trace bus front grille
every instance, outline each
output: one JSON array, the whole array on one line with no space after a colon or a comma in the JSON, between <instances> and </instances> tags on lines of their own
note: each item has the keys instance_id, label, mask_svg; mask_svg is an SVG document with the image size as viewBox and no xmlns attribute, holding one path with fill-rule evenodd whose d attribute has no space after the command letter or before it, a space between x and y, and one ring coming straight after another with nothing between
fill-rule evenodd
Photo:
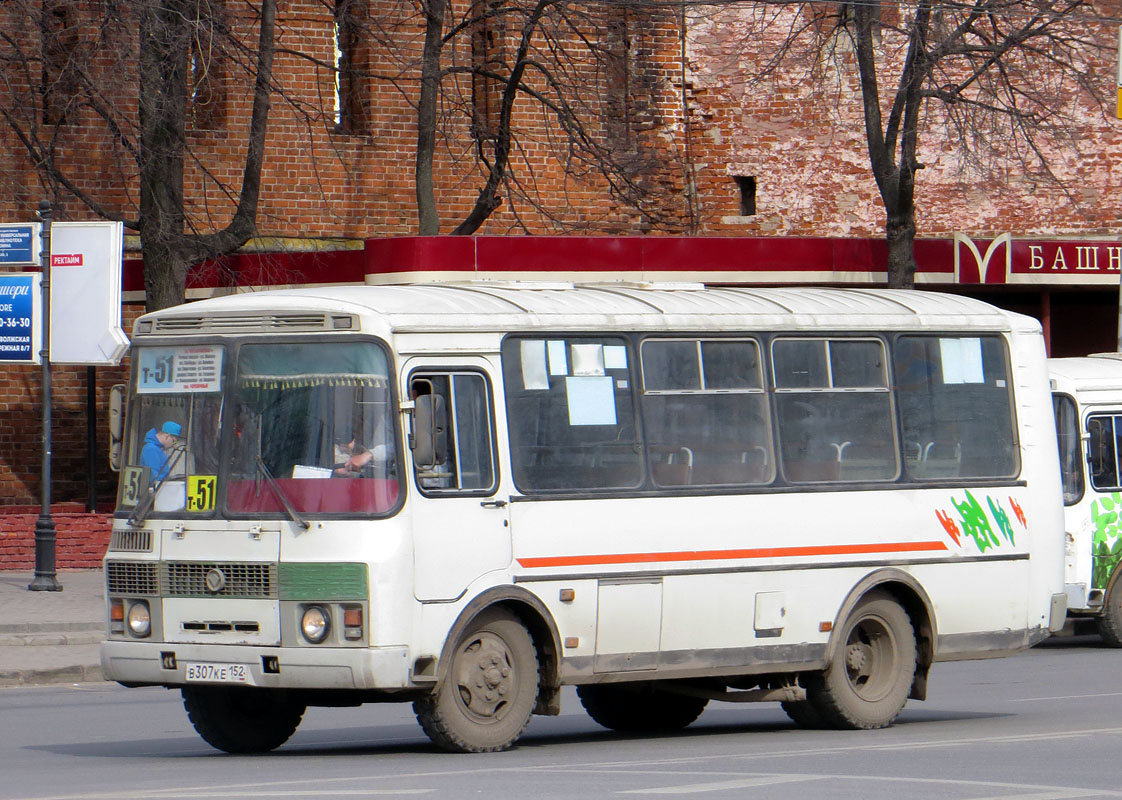
<instances>
[{"instance_id":1,"label":"bus front grille","mask_svg":"<svg viewBox=\"0 0 1122 800\"><path fill-rule=\"evenodd\" d=\"M276 565L271 563L168 562L162 562L162 594L167 597L208 597L215 596L271 599L277 597ZM212 582L208 586L207 575L212 575Z\"/></svg>"},{"instance_id":2,"label":"bus front grille","mask_svg":"<svg viewBox=\"0 0 1122 800\"><path fill-rule=\"evenodd\" d=\"M106 565L106 588L109 595L136 595L159 596L159 577L158 564L154 562L126 562L108 561Z\"/></svg>"},{"instance_id":3,"label":"bus front grille","mask_svg":"<svg viewBox=\"0 0 1122 800\"><path fill-rule=\"evenodd\" d=\"M132 552L152 552L152 532L148 530L115 530L112 534L109 550Z\"/></svg>"}]
</instances>

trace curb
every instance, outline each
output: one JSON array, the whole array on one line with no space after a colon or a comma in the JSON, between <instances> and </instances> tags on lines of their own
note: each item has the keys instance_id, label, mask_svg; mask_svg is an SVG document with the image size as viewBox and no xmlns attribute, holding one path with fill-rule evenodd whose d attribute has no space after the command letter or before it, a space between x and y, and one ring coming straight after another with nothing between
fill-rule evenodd
<instances>
[{"instance_id":1,"label":"curb","mask_svg":"<svg viewBox=\"0 0 1122 800\"><path fill-rule=\"evenodd\" d=\"M99 664L95 665L78 665L47 669L17 670L0 670L0 687L27 686L48 684L71 683L104 682Z\"/></svg>"},{"instance_id":2,"label":"curb","mask_svg":"<svg viewBox=\"0 0 1122 800\"><path fill-rule=\"evenodd\" d=\"M66 622L16 623L0 624L0 634L22 634L44 632L97 631L104 631L105 623L101 621L95 622Z\"/></svg>"},{"instance_id":3,"label":"curb","mask_svg":"<svg viewBox=\"0 0 1122 800\"><path fill-rule=\"evenodd\" d=\"M45 646L98 644L107 637L99 624L97 628L66 630L61 630L49 627L41 631L21 633L8 633L0 632L0 647L7 646Z\"/></svg>"}]
</instances>

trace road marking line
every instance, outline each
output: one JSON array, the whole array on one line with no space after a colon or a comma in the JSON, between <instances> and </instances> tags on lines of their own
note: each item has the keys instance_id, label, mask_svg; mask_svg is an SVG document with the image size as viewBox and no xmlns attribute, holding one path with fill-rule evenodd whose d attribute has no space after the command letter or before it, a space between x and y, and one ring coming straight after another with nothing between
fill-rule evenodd
<instances>
[{"instance_id":1,"label":"road marking line","mask_svg":"<svg viewBox=\"0 0 1122 800\"><path fill-rule=\"evenodd\" d=\"M807 775L770 775L734 780L648 788L618 791L617 794L690 794L731 789L746 788L798 782L822 780L821 776Z\"/></svg>"}]
</instances>

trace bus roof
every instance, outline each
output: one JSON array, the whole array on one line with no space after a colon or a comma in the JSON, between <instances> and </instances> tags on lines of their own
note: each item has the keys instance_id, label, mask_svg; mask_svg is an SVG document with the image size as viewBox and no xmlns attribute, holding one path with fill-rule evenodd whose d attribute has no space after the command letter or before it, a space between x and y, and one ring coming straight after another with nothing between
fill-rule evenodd
<instances>
[{"instance_id":1,"label":"bus roof","mask_svg":"<svg viewBox=\"0 0 1122 800\"><path fill-rule=\"evenodd\" d=\"M1040 331L1039 321L964 296L930 291L829 288L781 288L705 287L700 284L630 284L622 282L591 284L477 281L458 284L421 284L382 286L314 287L237 294L194 302L141 316L133 333L150 334L331 330L333 315L354 315L370 322L360 327L377 332L469 331L507 331L551 329L653 330L880 329L999 330Z\"/></svg>"},{"instance_id":2,"label":"bus roof","mask_svg":"<svg viewBox=\"0 0 1122 800\"><path fill-rule=\"evenodd\" d=\"M1083 395L1098 392L1110 392L1112 397L1117 399L1122 391L1122 353L1100 353L1082 357L1048 358L1048 368L1054 390Z\"/></svg>"}]
</instances>

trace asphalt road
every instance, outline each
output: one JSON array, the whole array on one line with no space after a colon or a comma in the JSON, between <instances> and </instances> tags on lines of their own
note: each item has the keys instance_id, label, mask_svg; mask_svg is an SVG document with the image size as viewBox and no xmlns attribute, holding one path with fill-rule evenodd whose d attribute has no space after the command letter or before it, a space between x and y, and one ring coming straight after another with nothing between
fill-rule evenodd
<instances>
[{"instance_id":1,"label":"asphalt road","mask_svg":"<svg viewBox=\"0 0 1122 800\"><path fill-rule=\"evenodd\" d=\"M287 745L264 756L229 756L213 750L193 733L176 692L159 689L127 689L102 683L0 689L0 800L62 798L93 800L240 798L492 797L533 799L656 796L771 799L842 798L974 799L1122 797L1122 650L1105 649L1093 636L1052 641L1010 659L936 664L928 702L911 701L896 726L872 732L803 731L794 726L776 704L711 704L694 725L675 736L629 737L598 728L584 713L573 691L566 690L561 717L535 718L516 750L498 754L452 755L438 751L421 732L408 705L372 705L351 709L312 709Z\"/></svg>"}]
</instances>

